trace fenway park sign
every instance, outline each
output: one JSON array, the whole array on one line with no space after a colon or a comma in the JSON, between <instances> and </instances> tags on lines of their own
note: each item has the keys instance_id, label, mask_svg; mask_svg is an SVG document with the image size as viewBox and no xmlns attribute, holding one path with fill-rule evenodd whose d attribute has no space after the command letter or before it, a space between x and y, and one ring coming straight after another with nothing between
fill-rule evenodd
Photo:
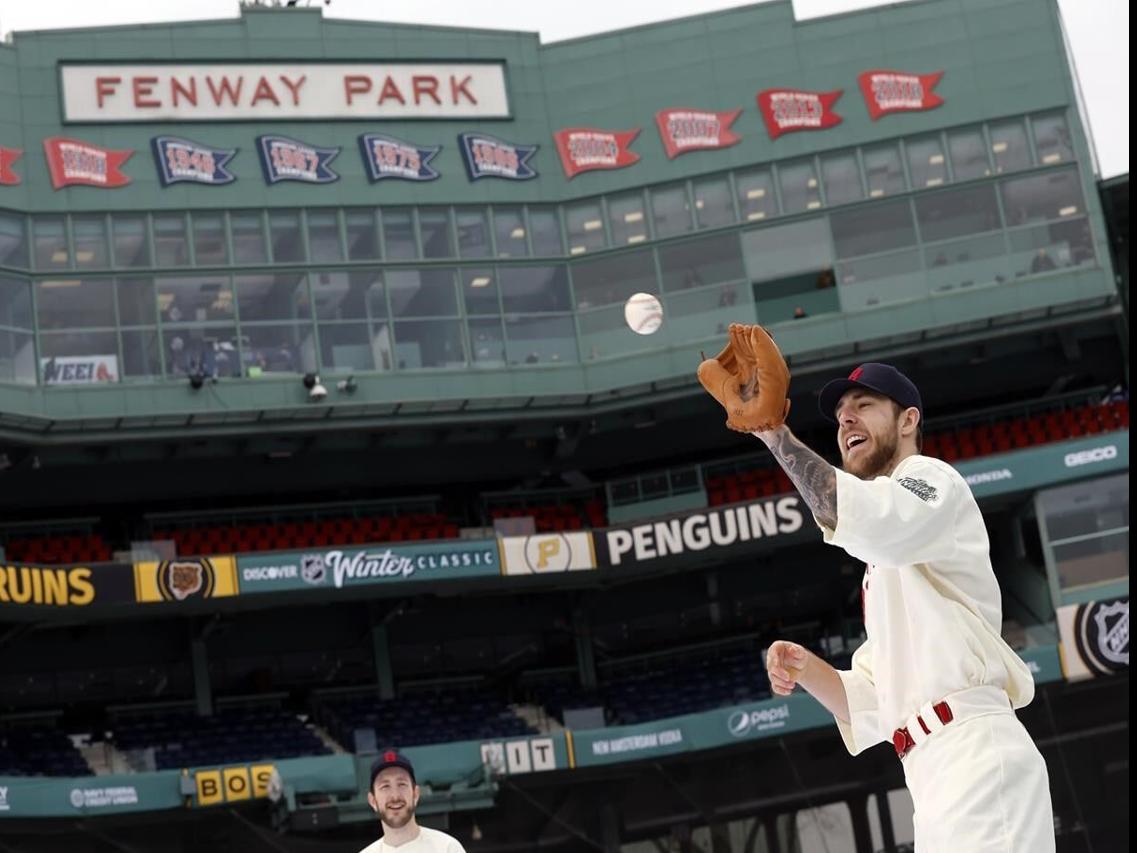
<instances>
[{"instance_id":1,"label":"fenway park sign","mask_svg":"<svg viewBox=\"0 0 1137 853\"><path fill-rule=\"evenodd\" d=\"M394 62L339 64L310 63L236 64L61 64L60 73L64 118L68 122L119 122L330 119L415 119L504 118L510 115L503 62L450 64Z\"/></svg>"}]
</instances>

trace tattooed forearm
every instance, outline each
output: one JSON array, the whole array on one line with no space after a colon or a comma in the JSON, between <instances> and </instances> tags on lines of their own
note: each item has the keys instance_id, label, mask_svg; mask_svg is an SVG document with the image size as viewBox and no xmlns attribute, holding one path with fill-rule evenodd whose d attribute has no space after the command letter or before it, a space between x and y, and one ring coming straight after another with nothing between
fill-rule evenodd
<instances>
[{"instance_id":1,"label":"tattooed forearm","mask_svg":"<svg viewBox=\"0 0 1137 853\"><path fill-rule=\"evenodd\" d=\"M835 529L837 525L837 501L835 468L797 439L787 427L783 425L772 430L755 434L765 442L786 473L796 486L818 521L830 529Z\"/></svg>"}]
</instances>

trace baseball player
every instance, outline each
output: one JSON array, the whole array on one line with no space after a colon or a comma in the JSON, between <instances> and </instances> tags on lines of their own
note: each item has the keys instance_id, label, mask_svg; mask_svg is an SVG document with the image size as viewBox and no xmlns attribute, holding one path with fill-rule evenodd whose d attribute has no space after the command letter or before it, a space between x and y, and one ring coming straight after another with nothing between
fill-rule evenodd
<instances>
[{"instance_id":1,"label":"baseball player","mask_svg":"<svg viewBox=\"0 0 1137 853\"><path fill-rule=\"evenodd\" d=\"M768 446L812 510L826 541L867 564L861 591L867 639L853 654L850 670L838 670L800 645L779 640L768 649L767 667L774 693L787 696L799 684L833 713L846 748L853 756L881 742L889 742L900 758L914 805L915 842L918 853L1054 851L1055 841L1048 775L1044 759L1013 712L1033 700L1034 683L1029 669L1001 638L1001 594L990 562L988 537L980 511L965 480L946 463L920 455L922 404L917 387L893 366L869 362L823 387L819 401L823 416L837 423L842 469L835 468L796 439L786 425L789 372L774 342L760 326L732 326L729 347L699 367L700 381L726 406L730 428L753 433Z\"/></svg>"},{"instance_id":2,"label":"baseball player","mask_svg":"<svg viewBox=\"0 0 1137 853\"><path fill-rule=\"evenodd\" d=\"M461 844L449 835L433 829L417 826L415 811L421 796L411 761L403 755L393 750L384 750L373 762L370 769L370 782L367 799L370 806L379 816L383 829L383 836L363 849L360 853L389 853L394 850L403 853L466 853Z\"/></svg>"}]
</instances>

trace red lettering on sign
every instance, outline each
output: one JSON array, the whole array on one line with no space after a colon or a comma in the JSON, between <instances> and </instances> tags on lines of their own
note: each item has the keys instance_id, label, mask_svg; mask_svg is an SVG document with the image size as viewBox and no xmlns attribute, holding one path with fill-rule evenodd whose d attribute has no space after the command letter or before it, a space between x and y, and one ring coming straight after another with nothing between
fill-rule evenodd
<instances>
[{"instance_id":1,"label":"red lettering on sign","mask_svg":"<svg viewBox=\"0 0 1137 853\"><path fill-rule=\"evenodd\" d=\"M370 77L363 75L348 75L344 77L344 86L346 101L347 105L351 105L355 94L364 94L370 91L372 87L372 83Z\"/></svg>"},{"instance_id":2,"label":"red lettering on sign","mask_svg":"<svg viewBox=\"0 0 1137 853\"><path fill-rule=\"evenodd\" d=\"M121 82L123 78L115 76L116 77L100 77L96 78L97 105L101 108L104 104L105 97L115 94L115 86Z\"/></svg>"},{"instance_id":3,"label":"red lettering on sign","mask_svg":"<svg viewBox=\"0 0 1137 853\"><path fill-rule=\"evenodd\" d=\"M273 104L279 107L280 103L266 78L263 75L258 82L255 92L250 104L251 106L255 106L260 100L271 100Z\"/></svg>"},{"instance_id":4,"label":"red lettering on sign","mask_svg":"<svg viewBox=\"0 0 1137 853\"><path fill-rule=\"evenodd\" d=\"M299 79L293 81L281 74L280 78L281 82L289 89L292 94L292 102L294 106L299 106L299 89L306 81L306 75L302 75Z\"/></svg>"},{"instance_id":5,"label":"red lettering on sign","mask_svg":"<svg viewBox=\"0 0 1137 853\"><path fill-rule=\"evenodd\" d=\"M150 76L148 77L136 77L132 79L132 88L133 92L134 106L138 108L149 108L160 107L161 103L157 100L147 96L152 96L153 87L158 81L157 77ZM142 99L148 97L147 101Z\"/></svg>"},{"instance_id":6,"label":"red lettering on sign","mask_svg":"<svg viewBox=\"0 0 1137 853\"><path fill-rule=\"evenodd\" d=\"M228 97L232 105L236 106L238 102L243 84L243 78L237 78L235 89L228 77L222 77L220 86L216 86L212 77L207 76L205 79L216 106L221 106L222 102L222 96Z\"/></svg>"},{"instance_id":7,"label":"red lettering on sign","mask_svg":"<svg viewBox=\"0 0 1137 853\"><path fill-rule=\"evenodd\" d=\"M192 105L197 107L196 77L190 77L188 88L184 87L175 77L171 77L171 96L173 105L178 106L180 97L185 97L186 101Z\"/></svg>"},{"instance_id":8,"label":"red lettering on sign","mask_svg":"<svg viewBox=\"0 0 1137 853\"><path fill-rule=\"evenodd\" d=\"M436 104L441 105L441 101L437 94L439 83L438 78L433 76L416 75L412 77L412 84L415 102L416 105L421 104L420 95L428 95L433 99Z\"/></svg>"},{"instance_id":9,"label":"red lettering on sign","mask_svg":"<svg viewBox=\"0 0 1137 853\"><path fill-rule=\"evenodd\" d=\"M405 100L394 80L389 76L385 78L384 84L377 103L381 106L388 97L392 98L405 105Z\"/></svg>"},{"instance_id":10,"label":"red lettering on sign","mask_svg":"<svg viewBox=\"0 0 1137 853\"><path fill-rule=\"evenodd\" d=\"M450 80L452 103L458 104L458 94L462 93L471 104L477 104L477 100L469 90L465 87L470 83L472 78L468 75L458 82L452 74Z\"/></svg>"}]
</instances>

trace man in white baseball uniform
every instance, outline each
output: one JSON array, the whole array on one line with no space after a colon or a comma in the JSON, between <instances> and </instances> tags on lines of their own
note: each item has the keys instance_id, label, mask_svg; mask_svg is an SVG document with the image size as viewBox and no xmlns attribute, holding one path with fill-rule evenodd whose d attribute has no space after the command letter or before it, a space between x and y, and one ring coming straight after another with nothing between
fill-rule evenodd
<instances>
[{"instance_id":1,"label":"man in white baseball uniform","mask_svg":"<svg viewBox=\"0 0 1137 853\"><path fill-rule=\"evenodd\" d=\"M397 751L388 749L381 752L371 765L368 804L379 817L383 828L383 836L359 852L361 853L465 853L464 848L456 839L440 831L418 826L415 814L421 792L416 780L413 766L407 757Z\"/></svg>"},{"instance_id":2,"label":"man in white baseball uniform","mask_svg":"<svg viewBox=\"0 0 1137 853\"><path fill-rule=\"evenodd\" d=\"M915 809L915 840L918 853L1053 851L1056 847L1046 762L1013 711L1031 702L1035 686L1029 669L1001 637L1001 593L990 562L988 537L982 516L966 482L951 466L920 454L922 403L915 384L892 366L870 362L824 387L819 399L823 416L836 422L843 471L832 466L797 440L784 424L754 434L767 444L812 510L826 540L866 564L861 596L867 639L853 654L850 670L839 671L800 645L779 640L768 649L767 668L775 694L788 695L798 683L833 713L846 747L853 756L881 742L889 742L899 755Z\"/></svg>"}]
</instances>

